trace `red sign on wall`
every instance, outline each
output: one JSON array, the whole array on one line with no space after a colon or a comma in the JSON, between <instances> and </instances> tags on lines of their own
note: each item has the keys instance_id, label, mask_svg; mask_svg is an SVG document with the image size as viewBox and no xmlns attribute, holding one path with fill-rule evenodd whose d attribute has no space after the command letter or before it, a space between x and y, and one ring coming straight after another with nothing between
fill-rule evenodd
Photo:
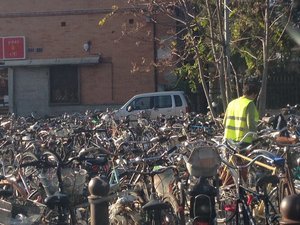
<instances>
[{"instance_id":1,"label":"red sign on wall","mask_svg":"<svg viewBox=\"0 0 300 225\"><path fill-rule=\"evenodd\" d=\"M10 60L13 59L25 59L25 37L19 36L17 37L3 37L3 48L4 50L3 57L4 61L6 59Z\"/></svg>"},{"instance_id":2,"label":"red sign on wall","mask_svg":"<svg viewBox=\"0 0 300 225\"><path fill-rule=\"evenodd\" d=\"M25 37L21 36L18 36L14 37L0 37L0 60L4 60L21 59L25 59Z\"/></svg>"},{"instance_id":3,"label":"red sign on wall","mask_svg":"<svg viewBox=\"0 0 300 225\"><path fill-rule=\"evenodd\" d=\"M3 43L3 38L0 37L0 60L2 60L4 56L4 52Z\"/></svg>"}]
</instances>

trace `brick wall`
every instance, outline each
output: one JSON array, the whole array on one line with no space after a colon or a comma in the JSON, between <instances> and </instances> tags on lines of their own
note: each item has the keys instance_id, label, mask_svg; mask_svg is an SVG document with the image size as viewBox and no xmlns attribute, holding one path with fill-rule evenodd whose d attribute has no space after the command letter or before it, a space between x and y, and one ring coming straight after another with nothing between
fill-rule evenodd
<instances>
[{"instance_id":1,"label":"brick wall","mask_svg":"<svg viewBox=\"0 0 300 225\"><path fill-rule=\"evenodd\" d=\"M131 6L126 5L126 1L118 1L74 0L70 1L52 0L45 1L35 0L25 0L21 3L17 0L12 0L8 1L0 1L0 36L25 36L26 40L26 59L43 59L84 57L100 53L104 61L98 65L92 66L85 66L80 68L81 80L81 96L82 104L121 104L135 94L155 90L154 77L154 72L152 64L153 60L153 35L152 31L153 27L151 23L147 23L144 17L137 17L127 9ZM106 22L103 26L99 26L98 22L110 11L112 4L118 4L120 10ZM90 52L83 51L83 44L87 41L91 41L91 48ZM136 30L137 25L139 28L137 33ZM132 74L132 70L137 71Z\"/></svg>"}]
</instances>

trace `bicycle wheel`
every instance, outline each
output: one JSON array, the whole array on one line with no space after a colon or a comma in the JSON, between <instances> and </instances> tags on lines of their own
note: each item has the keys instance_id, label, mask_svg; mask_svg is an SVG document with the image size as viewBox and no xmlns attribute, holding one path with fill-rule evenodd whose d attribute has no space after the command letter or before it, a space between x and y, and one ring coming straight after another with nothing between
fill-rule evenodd
<instances>
[{"instance_id":1,"label":"bicycle wheel","mask_svg":"<svg viewBox=\"0 0 300 225\"><path fill-rule=\"evenodd\" d=\"M185 225L185 217L184 206L184 202L185 196L182 196L182 202L178 202L181 200L177 200L174 195L170 194L168 194L164 196L164 202L168 204L172 209L171 210L168 218L171 217L174 222L173 224L184 225Z\"/></svg>"},{"instance_id":2,"label":"bicycle wheel","mask_svg":"<svg viewBox=\"0 0 300 225\"><path fill-rule=\"evenodd\" d=\"M57 176L57 167L47 171L48 179L52 180L47 185L49 193L54 193L47 197L52 197L58 193L58 191L63 191L59 194L66 194L68 199L68 203L64 203L64 205L54 204L45 209L43 216L43 222L46 222L46 224L64 224L77 225L76 212L75 214L76 209L72 203L70 193L63 192L64 188L65 188L64 177L60 177L62 183L59 183L59 180ZM60 164L61 160L59 156L56 152L45 151L42 157L47 157L47 163L54 166ZM80 196L75 196L78 197Z\"/></svg>"},{"instance_id":3,"label":"bicycle wheel","mask_svg":"<svg viewBox=\"0 0 300 225\"><path fill-rule=\"evenodd\" d=\"M140 137L141 141L141 144L138 144L141 148L142 149L145 151L149 150L153 145L150 141L152 138L156 136L156 132L155 129L154 129L150 127L146 128L145 128L142 133Z\"/></svg>"},{"instance_id":4,"label":"bicycle wheel","mask_svg":"<svg viewBox=\"0 0 300 225\"><path fill-rule=\"evenodd\" d=\"M271 213L275 215L277 214L278 216L280 209L280 204L283 198L289 195L296 194L295 188L294 181L291 169L289 166L289 162L291 161L290 154L287 152L283 154L280 157L285 158L285 162L283 166L281 167L276 167L276 170L273 171L269 169L267 169L257 165L252 165L249 169L250 173L252 174L252 178L255 177L255 180L251 179L249 180L252 180L252 186L254 185L259 178L264 176L267 175L276 175L279 179L279 183L276 187L272 188L270 184L267 190L267 193L271 202L275 209ZM255 152L251 153L249 157L253 158L256 156L256 152L259 154L264 151L262 151L256 150ZM264 210L264 206L259 205L260 210L260 214L265 211ZM261 161L265 164L268 165L268 162L264 161Z\"/></svg>"},{"instance_id":5,"label":"bicycle wheel","mask_svg":"<svg viewBox=\"0 0 300 225\"><path fill-rule=\"evenodd\" d=\"M14 152L13 145L9 145L0 149L0 160L1 160L3 165L2 166L2 170L1 168L0 174L5 175L1 173L4 171L6 176L8 175L12 175L14 171L13 165L14 165L15 156Z\"/></svg>"},{"instance_id":6,"label":"bicycle wheel","mask_svg":"<svg viewBox=\"0 0 300 225\"><path fill-rule=\"evenodd\" d=\"M142 216L140 211L141 209L140 207L141 205L138 198L134 195L129 194L122 197L117 198L116 201L110 203L109 208L109 224L112 225L124 225L122 224L130 225L134 225L141 224L142 220Z\"/></svg>"},{"instance_id":7,"label":"bicycle wheel","mask_svg":"<svg viewBox=\"0 0 300 225\"><path fill-rule=\"evenodd\" d=\"M64 224L75 225L87 223L88 222L82 221L82 223L77 223L77 221L75 218L75 210L71 208L61 210L45 208L44 212L42 214L40 222L41 224L50 225Z\"/></svg>"},{"instance_id":8,"label":"bicycle wheel","mask_svg":"<svg viewBox=\"0 0 300 225\"><path fill-rule=\"evenodd\" d=\"M39 171L33 166L27 166L25 167L21 167L18 169L18 173L21 178L22 183L24 183L22 185L27 192L28 197L29 196L33 196L37 197L40 203L45 196L40 187L40 182L38 177L39 173ZM26 163L37 161L38 159L36 155L30 152L26 152L17 156L19 165ZM37 195L36 191L37 192L39 193Z\"/></svg>"},{"instance_id":9,"label":"bicycle wheel","mask_svg":"<svg viewBox=\"0 0 300 225\"><path fill-rule=\"evenodd\" d=\"M269 225L270 224L279 224L280 213L280 209L279 190L281 185L279 184L277 185L269 183L265 188L261 189L263 187L260 187L259 191L260 195L264 195L264 200L267 201L268 207L265 206L265 202L262 200L255 198L251 200L251 205L253 213L252 214L255 218L256 222L259 224L267 224L267 220ZM256 179L260 177L263 179L269 177L273 176L272 175L266 174L260 174L256 175ZM254 188L257 184L258 179L255 180L255 186L253 185L250 187Z\"/></svg>"},{"instance_id":10,"label":"bicycle wheel","mask_svg":"<svg viewBox=\"0 0 300 225\"><path fill-rule=\"evenodd\" d=\"M179 225L179 222L177 216L176 216L172 207L170 203L168 202L164 202L164 205L157 208L149 209L145 210L144 215L144 216L146 219L147 220L143 223L141 224L146 225Z\"/></svg>"},{"instance_id":11,"label":"bicycle wheel","mask_svg":"<svg viewBox=\"0 0 300 225\"><path fill-rule=\"evenodd\" d=\"M278 196L278 186L277 186L273 188L270 188L267 199L268 203L268 209L266 213L266 211L264 202L259 202L256 207L254 213L257 224L266 224L279 225L279 222L281 218L280 211L280 202Z\"/></svg>"},{"instance_id":12,"label":"bicycle wheel","mask_svg":"<svg viewBox=\"0 0 300 225\"><path fill-rule=\"evenodd\" d=\"M285 159L286 159L283 171L284 173L282 177L282 174L280 174L278 176L283 178L280 178L279 191L279 201L281 202L283 198L289 195L297 194L296 193L295 185L294 181L294 177L292 171L292 166L290 165L292 161L292 155L288 152L286 152Z\"/></svg>"},{"instance_id":13,"label":"bicycle wheel","mask_svg":"<svg viewBox=\"0 0 300 225\"><path fill-rule=\"evenodd\" d=\"M237 212L237 208L238 190L238 186L237 181L238 173L234 170L230 168L225 166L226 167L222 167L220 172L221 174L220 179L222 183L219 188L219 195L216 204L216 216L218 223L222 223L231 224L228 222L234 221L234 217L236 216Z\"/></svg>"}]
</instances>

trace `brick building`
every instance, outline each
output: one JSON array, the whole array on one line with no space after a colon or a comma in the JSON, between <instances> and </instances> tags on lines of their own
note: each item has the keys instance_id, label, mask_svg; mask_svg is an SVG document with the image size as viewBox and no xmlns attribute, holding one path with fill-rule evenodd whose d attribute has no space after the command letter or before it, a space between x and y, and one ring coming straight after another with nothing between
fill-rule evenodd
<instances>
[{"instance_id":1,"label":"brick building","mask_svg":"<svg viewBox=\"0 0 300 225\"><path fill-rule=\"evenodd\" d=\"M43 115L48 114L52 115L64 112L82 111L86 109L98 109L102 110L108 107L117 107L135 94L143 92L161 90L175 78L171 74L161 73L152 64L168 53L155 41L161 37L168 37L170 22L164 19L162 23L154 23L143 15L138 15L134 9L125 1L99 0L74 0L70 1L52 0L39 1L35 0L26 0L21 2L17 0L9 1L0 1L0 43L1 71L7 73L8 81L9 111L21 115L27 115L33 112ZM109 15L114 4L119 8L101 27L99 21Z\"/></svg>"}]
</instances>

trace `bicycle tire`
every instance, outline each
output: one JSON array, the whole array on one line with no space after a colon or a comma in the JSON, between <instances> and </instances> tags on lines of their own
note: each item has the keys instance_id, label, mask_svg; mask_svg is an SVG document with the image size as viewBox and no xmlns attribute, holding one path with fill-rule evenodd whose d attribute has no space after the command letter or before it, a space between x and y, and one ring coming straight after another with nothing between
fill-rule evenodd
<instances>
[{"instance_id":1,"label":"bicycle tire","mask_svg":"<svg viewBox=\"0 0 300 225\"><path fill-rule=\"evenodd\" d=\"M26 166L28 167L20 167L19 170L20 175L21 175L28 186L27 191L28 196L29 196L34 192L32 192L28 189L32 189L34 191L38 190L39 194L45 196L42 192L41 194L41 189L39 184L39 180L38 176L39 172L35 167L31 166ZM24 152L24 153L20 155L19 164L20 165L24 163L26 163L36 161L38 160L38 158L34 153L28 152Z\"/></svg>"},{"instance_id":2,"label":"bicycle tire","mask_svg":"<svg viewBox=\"0 0 300 225\"><path fill-rule=\"evenodd\" d=\"M66 218L68 219L68 224L72 225L76 225L77 223L75 212L75 210L70 203L68 207L62 209L65 217ZM62 162L62 160L58 154L58 153L50 151L45 151L43 154L43 156L50 157L48 161L48 163L53 163L53 165L57 165ZM46 209L46 211L54 213L54 216L50 217L50 221L53 220L54 220L53 225L56 224L55 218L59 212L57 212L57 208L53 210ZM49 225L53 223L51 222L49 222ZM49 213L46 215L50 215ZM57 169L58 168L54 169L57 170ZM56 172L55 174L57 175Z\"/></svg>"},{"instance_id":3,"label":"bicycle tire","mask_svg":"<svg viewBox=\"0 0 300 225\"><path fill-rule=\"evenodd\" d=\"M285 197L289 195L296 194L295 185L294 186L294 181L291 169L288 164L291 159L289 153L285 153L289 155L284 156L284 154L281 155L286 159L285 162L284 167L280 169L276 169L276 171L275 175L277 175L279 179L279 183L272 193L271 191L269 195L273 195L271 199L275 199L274 195L275 189L277 193L278 193L276 197L277 199L277 203L275 204L277 207L279 213L280 203L283 199ZM262 168L258 166L252 165L250 169L258 169L257 171L262 175L271 175L271 171L266 169L262 169ZM253 154L252 153L251 157L255 157L257 155ZM256 179L258 175L256 172ZM284 172L282 175L282 171Z\"/></svg>"},{"instance_id":4,"label":"bicycle tire","mask_svg":"<svg viewBox=\"0 0 300 225\"><path fill-rule=\"evenodd\" d=\"M279 225L280 219L281 218L280 211L280 202L278 196L278 186L276 186L268 192L268 196L269 212L268 211L269 215L267 216L266 217L264 210L265 210L265 206L263 202L259 205L258 206L255 214L257 215L257 222L260 224L266 224L268 220L268 224L277 225Z\"/></svg>"},{"instance_id":5,"label":"bicycle tire","mask_svg":"<svg viewBox=\"0 0 300 225\"><path fill-rule=\"evenodd\" d=\"M185 219L184 206L184 202L183 202L179 204L178 200L176 198L173 194L169 194L165 195L163 200L164 200L165 203L169 204L172 209L173 215L175 218L175 224L180 225L185 225Z\"/></svg>"},{"instance_id":6,"label":"bicycle tire","mask_svg":"<svg viewBox=\"0 0 300 225\"><path fill-rule=\"evenodd\" d=\"M148 127L143 130L140 138L142 143L141 144L137 144L145 151L149 150L152 146L153 148L153 144L151 143L150 142L151 139L156 136L157 133L155 129L151 127ZM146 143L143 143L144 142Z\"/></svg>"},{"instance_id":7,"label":"bicycle tire","mask_svg":"<svg viewBox=\"0 0 300 225\"><path fill-rule=\"evenodd\" d=\"M148 220L143 224L146 225L179 225L178 219L170 202L166 201L163 202L167 205L162 209L160 209L148 210L144 213L147 214Z\"/></svg>"},{"instance_id":8,"label":"bicycle tire","mask_svg":"<svg viewBox=\"0 0 300 225\"><path fill-rule=\"evenodd\" d=\"M14 170L13 166L11 165L14 165L15 157L14 147L12 144L1 148L0 149L0 158L3 164L5 171L6 175L10 175L13 174ZM3 166L0 173L1 174L2 174ZM9 173L10 172L12 173Z\"/></svg>"},{"instance_id":9,"label":"bicycle tire","mask_svg":"<svg viewBox=\"0 0 300 225\"><path fill-rule=\"evenodd\" d=\"M56 210L52 210L48 208L45 208L43 213L42 214L41 220L41 224L54 225L55 225L62 223L58 221L58 211ZM65 216L67 219L67 221L65 221L66 224L71 225L77 225L77 222L74 210L71 208L67 208L65 212Z\"/></svg>"},{"instance_id":10,"label":"bicycle tire","mask_svg":"<svg viewBox=\"0 0 300 225\"><path fill-rule=\"evenodd\" d=\"M226 172L225 179L223 179L223 181L221 176L220 179L222 183L219 188L219 195L217 200L216 209L216 218L218 222L222 223L226 223L226 224L233 220L237 213L236 204L237 199L238 195L238 186L237 181L236 179L238 175L237 172L232 169L228 167L227 166L226 171L222 170L224 171L222 172Z\"/></svg>"}]
</instances>

